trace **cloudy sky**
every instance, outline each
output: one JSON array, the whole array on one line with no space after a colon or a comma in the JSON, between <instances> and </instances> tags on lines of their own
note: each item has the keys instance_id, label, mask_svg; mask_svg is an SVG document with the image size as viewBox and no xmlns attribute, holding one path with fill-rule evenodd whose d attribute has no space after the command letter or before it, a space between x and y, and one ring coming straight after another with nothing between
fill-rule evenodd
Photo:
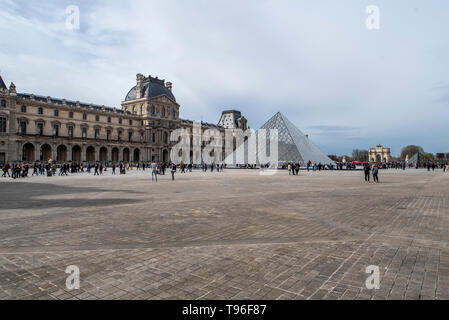
<instances>
[{"instance_id":1,"label":"cloudy sky","mask_svg":"<svg viewBox=\"0 0 449 320\"><path fill-rule=\"evenodd\" d=\"M350 154L354 148L364 149L380 144L391 147L395 156L405 144L420 144L427 152L449 152L449 1L382 0L318 0L266 1L262 0L118 1L67 1L57 0L26 1L0 0L0 74L7 83L13 81L19 91L118 107L128 91L134 85L137 72L173 81L174 93L181 106L181 117L217 123L222 110L231 108L241 110L253 128L258 128L277 111L282 112L328 154ZM75 4L80 8L80 30L66 29L66 7ZM368 30L366 26L368 5L378 5L380 12L380 30Z\"/></svg>"}]
</instances>

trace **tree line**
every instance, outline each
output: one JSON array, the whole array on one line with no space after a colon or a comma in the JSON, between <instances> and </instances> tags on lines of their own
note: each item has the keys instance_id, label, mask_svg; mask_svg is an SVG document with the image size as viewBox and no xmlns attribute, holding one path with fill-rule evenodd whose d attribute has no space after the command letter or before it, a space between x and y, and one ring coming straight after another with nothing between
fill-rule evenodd
<instances>
[{"instance_id":1,"label":"tree line","mask_svg":"<svg viewBox=\"0 0 449 320\"><path fill-rule=\"evenodd\" d=\"M409 145L401 149L400 157L391 157L391 161L405 161L412 158L415 154L419 153L419 163L426 162L431 162L435 161L435 157L433 154L425 152L421 146L413 145ZM329 156L333 161L341 162L345 158L349 162L353 161L364 162L370 162L369 155L369 151L367 150L354 149L350 155L338 156Z\"/></svg>"}]
</instances>

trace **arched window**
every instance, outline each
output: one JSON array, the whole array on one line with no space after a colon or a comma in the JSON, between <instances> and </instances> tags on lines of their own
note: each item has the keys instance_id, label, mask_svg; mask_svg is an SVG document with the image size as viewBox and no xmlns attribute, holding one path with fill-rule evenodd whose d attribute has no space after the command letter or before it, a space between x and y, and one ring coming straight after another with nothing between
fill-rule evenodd
<instances>
[{"instance_id":1,"label":"arched window","mask_svg":"<svg viewBox=\"0 0 449 320\"><path fill-rule=\"evenodd\" d=\"M141 114L143 115L145 113L144 110L144 106L142 103L141 108Z\"/></svg>"},{"instance_id":2,"label":"arched window","mask_svg":"<svg viewBox=\"0 0 449 320\"><path fill-rule=\"evenodd\" d=\"M26 113L27 108L25 107L27 106L23 105L21 107L21 111L22 113Z\"/></svg>"},{"instance_id":3,"label":"arched window","mask_svg":"<svg viewBox=\"0 0 449 320\"><path fill-rule=\"evenodd\" d=\"M133 106L133 114L136 114L137 112L136 106Z\"/></svg>"},{"instance_id":4,"label":"arched window","mask_svg":"<svg viewBox=\"0 0 449 320\"><path fill-rule=\"evenodd\" d=\"M164 132L163 135L163 143L166 144L168 143L168 136L167 132Z\"/></svg>"},{"instance_id":5,"label":"arched window","mask_svg":"<svg viewBox=\"0 0 449 320\"><path fill-rule=\"evenodd\" d=\"M162 117L165 117L166 116L166 112L165 107L162 107Z\"/></svg>"},{"instance_id":6,"label":"arched window","mask_svg":"<svg viewBox=\"0 0 449 320\"><path fill-rule=\"evenodd\" d=\"M154 115L155 113L155 107L153 104L151 107L151 114Z\"/></svg>"}]
</instances>

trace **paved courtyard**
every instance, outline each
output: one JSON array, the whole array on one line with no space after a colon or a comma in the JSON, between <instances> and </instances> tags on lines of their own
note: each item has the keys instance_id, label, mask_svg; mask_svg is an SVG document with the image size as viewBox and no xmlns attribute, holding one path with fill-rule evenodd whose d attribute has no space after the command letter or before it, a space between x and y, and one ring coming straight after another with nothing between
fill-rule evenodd
<instances>
[{"instance_id":1,"label":"paved courtyard","mask_svg":"<svg viewBox=\"0 0 449 320\"><path fill-rule=\"evenodd\" d=\"M148 171L121 176L105 176L39 177L17 180L0 178L0 299L449 299L449 175L418 170L380 172L381 184L368 184L363 181L363 172L301 172L299 176L290 176L284 171L272 176L260 176L258 171L228 170L223 173L197 172L176 176L177 181L172 182L169 176L160 177L159 183L153 185ZM80 289L71 291L66 288L66 268L69 264L78 266L81 273ZM365 285L368 265L380 266L380 290L368 290Z\"/></svg>"}]
</instances>

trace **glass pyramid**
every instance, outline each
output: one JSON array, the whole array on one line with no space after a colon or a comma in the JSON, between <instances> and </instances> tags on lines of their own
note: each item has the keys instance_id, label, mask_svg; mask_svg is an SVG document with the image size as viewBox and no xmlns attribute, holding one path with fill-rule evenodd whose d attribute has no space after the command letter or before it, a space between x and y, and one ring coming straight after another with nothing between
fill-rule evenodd
<instances>
[{"instance_id":1,"label":"glass pyramid","mask_svg":"<svg viewBox=\"0 0 449 320\"><path fill-rule=\"evenodd\" d=\"M413 165L415 168L418 165L419 161L419 152L418 152L407 161L406 160L406 165L414 164Z\"/></svg>"},{"instance_id":2,"label":"glass pyramid","mask_svg":"<svg viewBox=\"0 0 449 320\"><path fill-rule=\"evenodd\" d=\"M291 122L282 114L278 112L259 129L267 129L267 148L268 150L269 132L270 129L278 129L278 153L279 163L292 162L300 163L302 165L307 165L308 162L326 164L333 164L334 162L326 155L305 135ZM264 152L264 150L259 150L259 152Z\"/></svg>"}]
</instances>

